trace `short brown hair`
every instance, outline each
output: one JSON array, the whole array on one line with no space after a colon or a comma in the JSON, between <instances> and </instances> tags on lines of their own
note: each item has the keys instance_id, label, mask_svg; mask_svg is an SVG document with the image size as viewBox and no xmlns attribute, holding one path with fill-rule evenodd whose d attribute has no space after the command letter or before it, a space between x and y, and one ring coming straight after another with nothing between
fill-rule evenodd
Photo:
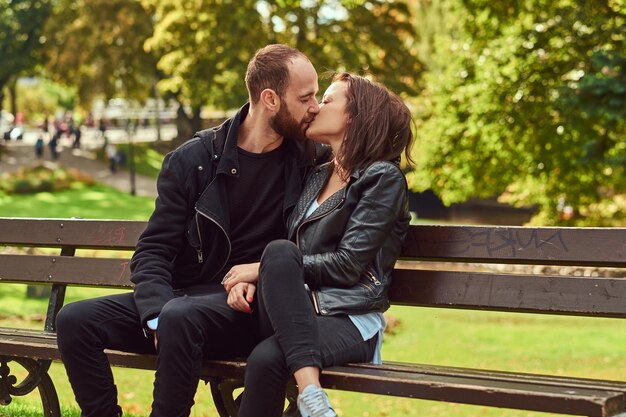
<instances>
[{"instance_id":1,"label":"short brown hair","mask_svg":"<svg viewBox=\"0 0 626 417\"><path fill-rule=\"evenodd\" d=\"M283 44L270 44L258 50L247 66L245 80L251 102L256 103L259 101L261 92L268 88L273 90L282 98L288 85L289 79L289 74L288 63L294 59L300 57L308 60L305 54L298 50Z\"/></svg>"},{"instance_id":2,"label":"short brown hair","mask_svg":"<svg viewBox=\"0 0 626 417\"><path fill-rule=\"evenodd\" d=\"M341 81L347 83L347 102L346 109L349 120L346 132L346 136L336 156L338 164L348 173L365 168L377 161L399 161L403 151L408 162L412 163L410 152L413 141L413 134L411 129L412 119L411 112L401 99L382 84L371 81L363 77L346 73L338 73L333 78L333 82Z\"/></svg>"}]
</instances>

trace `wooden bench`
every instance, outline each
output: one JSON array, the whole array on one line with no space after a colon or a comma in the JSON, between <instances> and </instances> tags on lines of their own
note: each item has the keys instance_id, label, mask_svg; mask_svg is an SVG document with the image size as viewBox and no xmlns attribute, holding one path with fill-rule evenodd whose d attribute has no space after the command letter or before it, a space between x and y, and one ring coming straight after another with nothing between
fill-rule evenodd
<instances>
[{"instance_id":1,"label":"wooden bench","mask_svg":"<svg viewBox=\"0 0 626 417\"><path fill-rule=\"evenodd\" d=\"M403 253L403 259L396 268L390 295L393 304L400 305L622 318L626 318L626 278L623 270L614 278L549 275L526 273L502 273L484 266L491 264L586 266L626 268L626 228L554 228L447 226L412 226ZM0 254L0 281L16 283L45 284L52 287L44 329L40 331L20 329L0 329L0 401L6 405L12 397L22 395L39 388L46 416L60 416L59 405L53 383L47 373L51 360L59 360L55 335L55 317L63 303L66 287L73 285L130 289L128 259L121 259L74 256L78 249L111 249L131 252L146 223L131 221L20 219L1 218L0 223L0 246L17 247L56 248L54 254ZM386 362L381 366L358 364L325 369L321 381L326 388L450 402L598 417L616 416L626 411L626 382L587 379L405 363ZM233 390L241 385L245 363L234 359L230 361L205 361L203 375L209 382L220 416L236 416L237 400L233 398ZM109 351L112 365L144 369L155 369L155 356ZM29 370L28 376L19 383L9 370L13 360ZM297 415L292 402L285 415ZM292 387L287 398L293 401L294 391Z\"/></svg>"}]
</instances>

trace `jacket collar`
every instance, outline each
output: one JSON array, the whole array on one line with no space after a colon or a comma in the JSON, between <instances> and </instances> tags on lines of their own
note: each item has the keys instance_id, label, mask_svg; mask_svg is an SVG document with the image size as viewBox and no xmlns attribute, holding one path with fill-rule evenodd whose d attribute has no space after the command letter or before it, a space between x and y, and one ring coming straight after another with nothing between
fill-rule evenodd
<instances>
[{"instance_id":1,"label":"jacket collar","mask_svg":"<svg viewBox=\"0 0 626 417\"><path fill-rule=\"evenodd\" d=\"M317 197L325 185L331 173L331 163L326 163L315 168L307 180L303 191L297 203L294 213L294 221L291 225L299 225L305 220L304 217L310 205ZM324 201L308 218L321 217L334 209L345 197L347 186L336 192Z\"/></svg>"},{"instance_id":2,"label":"jacket collar","mask_svg":"<svg viewBox=\"0 0 626 417\"><path fill-rule=\"evenodd\" d=\"M223 124L216 128L214 141L215 142L213 159L218 159L216 174L238 175L239 169L239 165L237 149L237 143L239 127L248 114L249 108L249 103L245 103L232 118L227 120Z\"/></svg>"}]
</instances>

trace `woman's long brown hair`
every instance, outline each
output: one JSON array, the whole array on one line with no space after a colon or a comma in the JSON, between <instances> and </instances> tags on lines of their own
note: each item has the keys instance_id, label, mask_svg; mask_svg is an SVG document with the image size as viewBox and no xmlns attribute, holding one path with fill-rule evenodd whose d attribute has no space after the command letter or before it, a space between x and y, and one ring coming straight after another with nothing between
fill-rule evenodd
<instances>
[{"instance_id":1,"label":"woman's long brown hair","mask_svg":"<svg viewBox=\"0 0 626 417\"><path fill-rule=\"evenodd\" d=\"M333 78L333 82L346 82L348 86L347 91L347 113L349 121L346 132L346 136L336 156L337 164L348 174L367 167L377 161L398 161L404 151L408 162L413 163L409 153L413 142L413 134L411 130L411 112L399 97L380 83L373 82L363 77L346 73L338 73Z\"/></svg>"}]
</instances>

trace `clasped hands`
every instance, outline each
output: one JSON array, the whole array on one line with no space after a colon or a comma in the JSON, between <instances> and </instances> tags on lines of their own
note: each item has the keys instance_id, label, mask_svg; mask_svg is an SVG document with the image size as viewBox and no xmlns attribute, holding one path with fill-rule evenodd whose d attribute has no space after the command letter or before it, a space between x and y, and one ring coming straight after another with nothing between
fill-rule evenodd
<instances>
[{"instance_id":1,"label":"clasped hands","mask_svg":"<svg viewBox=\"0 0 626 417\"><path fill-rule=\"evenodd\" d=\"M248 314L252 312L251 304L254 299L254 295L256 291L256 284L259 274L259 263L253 263L249 264L243 264L234 266L227 272L222 281L222 284L228 294L227 302L230 307L237 311L240 311Z\"/></svg>"}]
</instances>

